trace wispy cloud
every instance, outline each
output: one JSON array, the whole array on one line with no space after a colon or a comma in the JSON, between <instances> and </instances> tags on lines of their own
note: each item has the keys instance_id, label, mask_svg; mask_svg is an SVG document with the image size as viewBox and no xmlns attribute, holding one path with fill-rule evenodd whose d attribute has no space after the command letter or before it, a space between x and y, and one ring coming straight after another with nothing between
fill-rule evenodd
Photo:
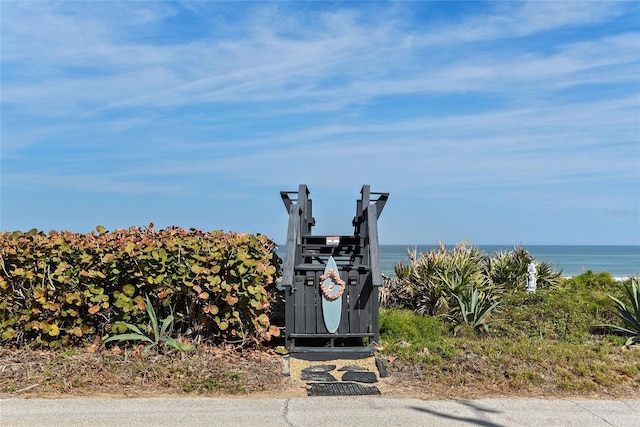
<instances>
[{"instance_id":1,"label":"wispy cloud","mask_svg":"<svg viewBox=\"0 0 640 427\"><path fill-rule=\"evenodd\" d=\"M640 32L632 19L640 17L640 6L634 2L533 2L469 3L459 9L448 3L345 3L332 6L322 3L240 3L235 7L219 2L4 2L2 6L2 186L5 192L51 188L71 194L130 194L149 198L199 194L213 187L220 198L251 194L253 186L270 191L302 182L346 192L345 184L370 182L403 197L418 193L444 198L463 197L492 199L501 204L556 198L588 206L594 195L625 208L640 196L639 154L640 130Z\"/></svg>"}]
</instances>

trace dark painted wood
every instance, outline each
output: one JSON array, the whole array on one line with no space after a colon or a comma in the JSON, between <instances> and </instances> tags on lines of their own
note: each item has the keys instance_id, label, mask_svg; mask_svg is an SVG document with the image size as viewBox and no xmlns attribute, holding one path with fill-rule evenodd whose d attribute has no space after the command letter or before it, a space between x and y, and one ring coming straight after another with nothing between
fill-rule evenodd
<instances>
[{"instance_id":1,"label":"dark painted wood","mask_svg":"<svg viewBox=\"0 0 640 427\"><path fill-rule=\"evenodd\" d=\"M289 301L286 301L287 307L293 314L294 323L291 325L286 325L286 333L288 334L292 332L297 333L306 333L305 326L305 320L304 310L300 309L305 306L306 301L304 289L305 290L304 277L298 275L296 278L294 291L292 297ZM296 307L300 308L296 309Z\"/></svg>"},{"instance_id":2,"label":"dark painted wood","mask_svg":"<svg viewBox=\"0 0 640 427\"><path fill-rule=\"evenodd\" d=\"M353 220L354 234L350 236L335 236L340 240L327 243L327 236L312 235L312 227L316 224L312 212L312 202L307 185L300 185L297 192L280 192L289 216L287 243L281 285L285 291L285 344L292 352L304 352L304 348L322 347L321 354L337 351L358 352L362 347L357 338L367 338L378 341L378 288L382 283L379 260L377 220L388 199L388 193L372 193L368 184L362 187L360 199L356 202L356 214ZM320 279L329 256L335 259L341 278L346 281L346 288L342 298L342 312L340 324L335 334L328 333L323 318Z\"/></svg>"},{"instance_id":3,"label":"dark painted wood","mask_svg":"<svg viewBox=\"0 0 640 427\"><path fill-rule=\"evenodd\" d=\"M379 255L378 228L377 230L377 207L375 204L368 207L368 213L367 217L368 223L369 247L371 271L373 282L373 286L382 286L382 276Z\"/></svg>"},{"instance_id":4,"label":"dark painted wood","mask_svg":"<svg viewBox=\"0 0 640 427\"><path fill-rule=\"evenodd\" d=\"M282 276L282 286L292 286L294 275L294 268L296 260L296 248L298 245L298 241L300 233L299 207L295 205L289 205L289 218L287 239L285 251L285 257Z\"/></svg>"}]
</instances>

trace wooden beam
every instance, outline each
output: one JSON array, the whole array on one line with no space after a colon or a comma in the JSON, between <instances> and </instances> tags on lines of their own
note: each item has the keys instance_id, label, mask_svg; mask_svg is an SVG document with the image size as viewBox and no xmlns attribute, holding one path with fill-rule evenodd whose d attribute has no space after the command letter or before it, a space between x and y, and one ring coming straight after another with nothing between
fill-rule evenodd
<instances>
[{"instance_id":1,"label":"wooden beam","mask_svg":"<svg viewBox=\"0 0 640 427\"><path fill-rule=\"evenodd\" d=\"M294 267L296 263L296 249L300 242L300 210L298 205L291 204L289 208L289 213L288 232L285 251L285 257L283 269L281 286L293 287L294 273Z\"/></svg>"},{"instance_id":2,"label":"wooden beam","mask_svg":"<svg viewBox=\"0 0 640 427\"><path fill-rule=\"evenodd\" d=\"M377 206L373 204L368 206L366 214L367 220L369 244L369 259L371 267L372 280L373 286L377 287L382 286L382 277L379 253L379 246L377 224Z\"/></svg>"}]
</instances>

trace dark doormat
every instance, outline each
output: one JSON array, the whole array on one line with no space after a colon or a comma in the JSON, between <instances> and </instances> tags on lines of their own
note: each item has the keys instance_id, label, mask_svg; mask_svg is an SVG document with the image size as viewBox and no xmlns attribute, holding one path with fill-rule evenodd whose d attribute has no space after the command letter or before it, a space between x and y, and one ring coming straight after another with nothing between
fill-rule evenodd
<instances>
[{"instance_id":1,"label":"dark doormat","mask_svg":"<svg viewBox=\"0 0 640 427\"><path fill-rule=\"evenodd\" d=\"M360 384L348 382L328 382L324 383L307 383L311 387L307 389L308 396L342 396L365 395L380 395L381 393L379 389L375 386L364 386Z\"/></svg>"}]
</instances>

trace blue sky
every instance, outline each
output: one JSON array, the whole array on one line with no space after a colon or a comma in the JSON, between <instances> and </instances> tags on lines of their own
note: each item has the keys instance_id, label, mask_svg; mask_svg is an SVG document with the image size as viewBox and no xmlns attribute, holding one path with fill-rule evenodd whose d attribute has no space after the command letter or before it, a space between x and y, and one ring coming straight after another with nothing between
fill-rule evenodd
<instances>
[{"instance_id":1,"label":"blue sky","mask_svg":"<svg viewBox=\"0 0 640 427\"><path fill-rule=\"evenodd\" d=\"M1 1L1 231L55 228L89 233L98 223L110 229L155 223L156 227L179 226L265 234L281 244L286 238L287 214L278 192L309 185L319 234L348 234L362 184L391 195L379 222L381 244L431 244L439 240L452 244L467 239L474 244L640 244L640 2L604 1L576 2L365 2L61 1L31 2Z\"/></svg>"}]
</instances>

